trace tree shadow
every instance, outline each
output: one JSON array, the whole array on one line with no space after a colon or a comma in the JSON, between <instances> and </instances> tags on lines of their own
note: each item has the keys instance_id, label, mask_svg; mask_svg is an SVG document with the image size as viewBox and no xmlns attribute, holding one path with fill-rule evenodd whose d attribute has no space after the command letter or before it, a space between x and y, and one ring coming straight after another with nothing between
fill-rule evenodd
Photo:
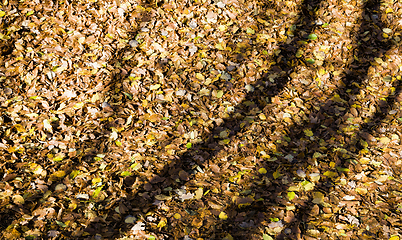
<instances>
[{"instance_id":1,"label":"tree shadow","mask_svg":"<svg viewBox=\"0 0 402 240\"><path fill-rule=\"evenodd\" d=\"M388 97L369 119L369 123L362 123L355 129L353 138L337 133L345 124L359 91L358 86L364 86L372 60L376 57L381 58L393 45L388 41L383 41L381 34L382 26L379 1L367 2L364 6L363 20L354 41L363 43L355 50L356 62L351 63L345 72L341 83L332 90L340 96L317 104L318 109L313 107L306 110L306 116L303 120L285 125L277 125L272 129L267 129L267 124L259 127L254 124L258 119L259 113L263 113L269 122L278 113L270 111L271 106L279 103L274 99L292 86L292 75L300 65L312 66L306 62L297 58L297 53L303 46L303 42L316 26L317 15L313 12L322 5L322 1L303 1L300 7L293 40L279 46L279 52L274 58L276 64L263 73L263 77L255 82L247 95L222 122L203 135L201 143L193 144L190 149L169 157L160 172L143 176L115 177L116 185L110 184L108 191L122 196L112 196L119 201L110 201L106 198L92 204L93 208L86 212L96 211L98 216L81 229L81 233L88 232L90 238L100 234L105 238L117 238L120 233L128 230L127 215L132 215L140 218L151 209L163 208L163 201L154 198L162 195L169 197L175 194L173 190L180 189L185 185L190 186L192 191L204 185L204 194L208 189L214 200L225 199L219 208L209 210L216 217L202 221L200 228L197 220L203 213L197 209L208 209L209 201L194 200L183 210L188 218L176 222L172 217L158 216L184 230L177 234L195 235L213 239L224 237L229 234L235 238L249 238L253 233L259 234L261 228L270 226L270 218L286 218L285 224L292 232L281 231L277 239L284 238L296 239L312 230L308 223L317 204L313 204L314 197L312 193L301 194L294 201L296 207L292 215L284 215L286 207L289 203L287 193L290 185L302 184L302 179L295 179L295 172L309 163L312 167L318 162L330 171L337 167L354 169L349 162L365 147L363 141L384 116L395 101L395 97ZM94 159L101 158L103 154L116 151L116 159L124 155L121 151L111 147L114 143L109 137L114 131L124 125L124 116L131 114L120 107L118 103L129 96L123 94L128 87L124 83L128 73L121 66L134 64L133 59L123 60L128 49L122 48L108 64L116 66L112 80L103 90L119 96L108 102L96 102L104 107L103 122L94 133L94 138L81 143L86 151L72 157L70 162L61 164L68 176L76 169L84 167L88 173L99 167ZM213 183L203 182L201 172L212 170L218 179L220 173L219 168L235 168L235 161L241 162L240 158L251 159L256 156L252 166L248 164L246 170L264 168L268 173L259 175L239 177L225 176L230 179L224 187L215 193ZM249 134L252 130L251 136L259 136L263 143L263 138L272 138L271 151L266 156L245 141L238 142L243 148L229 148L225 140L235 141L236 137ZM325 182L316 185L314 191L323 193L331 204L337 204L339 200L330 197L336 180L328 177ZM171 229L160 228L160 233L170 238L182 237L170 232ZM324 155L335 149L339 149L325 157L336 165L331 167L327 160L322 160L314 154ZM399 81L392 81L396 90L393 96L398 96L400 91ZM241 62L243 57L241 52L233 55L233 61ZM365 41L367 30L378 42ZM222 160L217 169L208 167L209 163L216 165L215 159ZM223 210L228 216L228 220L220 220L219 215ZM116 170L123 165L115 165L102 170ZM83 199L71 201L79 205L88 203ZM75 215L73 213L60 219L64 222ZM65 238L72 237L77 233L65 232ZM241 186L244 181L254 181L251 185ZM142 106L131 104L131 111ZM305 129L310 129L311 133L306 137ZM267 2L266 9L275 8ZM187 225L192 225L193 229L186 230ZM262 24L257 27L261 29L267 27ZM97 168L92 168L88 163L93 163ZM130 127L141 128L133 123ZM341 171L337 176L346 176ZM50 188L56 188L57 181ZM63 182L70 185L69 179ZM161 62L161 68L167 62ZM321 142L330 142L327 146ZM112 166L114 159L109 159ZM130 34L135 37L136 32ZM240 195L233 194L240 191Z\"/></svg>"}]
</instances>

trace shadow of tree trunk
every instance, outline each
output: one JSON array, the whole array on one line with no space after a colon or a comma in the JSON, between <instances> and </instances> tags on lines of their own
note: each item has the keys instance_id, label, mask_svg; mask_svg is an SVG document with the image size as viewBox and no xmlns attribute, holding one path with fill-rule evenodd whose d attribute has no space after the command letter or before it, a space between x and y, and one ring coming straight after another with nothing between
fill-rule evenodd
<instances>
[{"instance_id":1,"label":"shadow of tree trunk","mask_svg":"<svg viewBox=\"0 0 402 240\"><path fill-rule=\"evenodd\" d=\"M99 216L87 224L83 230L91 235L101 234L106 238L117 238L120 233L128 230L128 225L124 222L127 215L136 213L141 214L161 206L163 202L154 200L155 195L164 193L164 189L180 189L186 184L195 188L205 185L205 189L212 190L215 186L200 179L196 174L205 170L215 158L224 162L221 167L231 168L238 158L256 158L253 165L245 168L264 168L268 173L254 176L254 183L247 187L242 187L242 182L230 180L225 189L214 195L215 200L221 197L226 201L224 209L214 211L215 219L198 230L200 236L213 239L225 237L228 233L236 239L250 238L253 233L257 234L270 223L270 219L282 214L289 203L286 196L290 185L300 183L303 179L294 179L296 171L308 165L313 167L320 164L322 169L335 172L336 167L356 169L356 165L350 164L365 149L370 135L386 116L399 95L401 88L398 81L391 81L394 91L375 107L375 113L367 118L367 122L354 122L355 129L344 134L343 128L349 126L348 118L354 117L362 87L369 84L371 62L376 58L382 58L388 51L400 47L382 37L382 29L386 26L381 20L380 1L367 1L363 7L363 13L359 30L355 33L353 41L360 44L354 51L355 60L349 61L336 86L331 89L332 97L306 110L306 119L289 124L277 125L270 129L265 125L257 126L252 124L260 112L270 119L281 113L271 111L272 106L279 104L275 98L289 89L296 94L304 95L292 87L292 77L299 66L314 67L297 56L308 36L317 26L318 15L314 12L326 3L318 0L305 0L298 8L298 19L294 22L293 39L280 45L274 59L275 63L253 83L248 94L220 124L215 126L202 136L202 142L192 145L190 149L168 159L160 172L141 183L136 176L125 177L114 176L115 184L110 184L108 191L112 193L113 202L105 198L103 204L93 203L93 209ZM140 105L130 103L127 109L121 107L122 102L128 103L131 96L124 81L131 74L126 70L137 63L135 58L127 59L128 51L136 51L129 48L122 48L109 60L111 79L101 90L109 97L102 102L96 102L104 110L101 122L92 133L94 138L80 142L80 147L83 151L72 157L70 162L62 166L68 176L74 169L87 168L86 171L95 171L96 159L110 153L108 170L120 170L121 165L113 164L113 160L123 156L125 151L113 147L114 142L110 140L110 135L125 124L125 120L131 111L139 111ZM313 218L310 213L320 204L312 203L314 196L311 190L294 201L295 207L294 214L287 216L285 225L291 232L282 231L277 238L296 239L308 234L311 229L309 223ZM242 137L242 135L258 136L260 140L272 138L275 145L269 159L264 158L244 141L244 149L240 148L229 149L224 141ZM321 192L330 204L336 205L341 201L330 195L336 188L335 179L327 178L314 186L314 192ZM191 216L198 214L196 210L207 205L201 200L194 200L186 210ZM243 57L241 51L232 55L233 61L241 63ZM227 212L228 220L219 222L218 214L221 210ZM171 239L180 237L168 230L160 231ZM370 225L372 236L382 237L380 232ZM267 2L262 10L275 9L272 4ZM324 161L315 154L328 155ZM162 69L167 63L158 58ZM229 189L235 189L241 195L234 195ZM131 38L135 37L137 29L133 29ZM265 24L258 24L259 29L265 29ZM131 123L130 128L142 128ZM341 171L336 176L347 177ZM260 50L257 42L253 50ZM257 15L263 19L270 15ZM216 178L222 177L217 170ZM366 41L367 37L376 41ZM65 233L68 238L72 233ZM306 135L307 128L311 131ZM169 76L169 70L164 70ZM363 218L361 224L365 224Z\"/></svg>"}]
</instances>

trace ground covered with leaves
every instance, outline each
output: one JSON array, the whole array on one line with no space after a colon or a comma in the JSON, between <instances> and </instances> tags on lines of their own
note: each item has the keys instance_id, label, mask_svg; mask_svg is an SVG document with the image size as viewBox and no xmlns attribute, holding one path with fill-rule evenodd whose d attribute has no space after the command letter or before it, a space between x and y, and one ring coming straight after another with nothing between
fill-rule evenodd
<instances>
[{"instance_id":1,"label":"ground covered with leaves","mask_svg":"<svg viewBox=\"0 0 402 240\"><path fill-rule=\"evenodd\" d=\"M159 0L155 2L82 0L27 1L3 0L0 9L0 226L2 239L265 239L399 239L402 225L401 156L402 121L401 58L402 3L395 0L378 1L336 0L252 1L234 0Z\"/></svg>"}]
</instances>

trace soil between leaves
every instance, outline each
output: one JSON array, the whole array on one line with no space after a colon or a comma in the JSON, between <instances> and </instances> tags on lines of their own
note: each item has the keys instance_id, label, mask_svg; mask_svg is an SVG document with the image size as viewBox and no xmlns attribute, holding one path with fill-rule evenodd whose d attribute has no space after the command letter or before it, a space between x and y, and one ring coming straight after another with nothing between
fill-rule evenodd
<instances>
[{"instance_id":1,"label":"soil between leaves","mask_svg":"<svg viewBox=\"0 0 402 240\"><path fill-rule=\"evenodd\" d=\"M112 2L96 1L4 1L0 6L0 175L0 228L4 239L78 239L315 239L398 239L401 231L401 130L402 114L400 38L401 32L401 3L393 1L264 1L236 1L148 2L124 1Z\"/></svg>"}]
</instances>

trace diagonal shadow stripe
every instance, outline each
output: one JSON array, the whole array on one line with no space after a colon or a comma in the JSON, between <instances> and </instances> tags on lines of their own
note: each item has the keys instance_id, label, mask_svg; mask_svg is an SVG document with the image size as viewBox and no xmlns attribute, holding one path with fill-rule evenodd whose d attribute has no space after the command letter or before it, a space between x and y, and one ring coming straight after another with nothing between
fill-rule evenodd
<instances>
[{"instance_id":1,"label":"diagonal shadow stripe","mask_svg":"<svg viewBox=\"0 0 402 240\"><path fill-rule=\"evenodd\" d=\"M290 75L294 72L297 65L293 63L300 61L295 57L297 52L303 45L300 41L305 40L307 35L313 31L317 17L312 11L320 6L321 1L312 0L307 0L300 3L298 17L294 25L298 27L294 32L294 39L289 43L285 43L279 46L280 54L274 57L276 64L263 75L267 77L271 73L275 73L281 76L271 82L267 79L262 79L257 82L260 84L267 84L267 87L263 89L256 89L252 94L248 94L237 107L233 115L238 117L230 117L224 121L221 125L211 130L211 133L203 137L204 141L199 144L193 145L191 149L179 156L170 164L166 164L156 177L150 180L151 185L157 185L159 189L168 188L178 188L180 187L176 180L181 178L183 171L189 173L194 173L193 169L194 163L194 155L203 156L203 159L196 160L196 164L202 166L217 155L223 149L216 137L222 130L231 129L227 138L231 138L243 131L246 127L241 126L247 122L247 113L256 108L263 109L268 103L260 100L263 98L270 99L279 94L290 80ZM143 201L140 196L131 195L125 199L121 199L120 203L131 205L132 208L136 208L135 203ZM225 227L219 231L230 231L231 227ZM111 212L107 215L113 215L114 207L109 207ZM190 174L187 181L191 181L195 176ZM254 102L250 106L248 102Z\"/></svg>"},{"instance_id":2,"label":"diagonal shadow stripe","mask_svg":"<svg viewBox=\"0 0 402 240\"><path fill-rule=\"evenodd\" d=\"M260 98L269 99L281 93L290 80L290 76L295 70L296 65L291 65L291 61L298 61L295 57L296 53L301 47L298 41L304 39L304 34L312 33L315 26L316 16L311 12L320 6L321 1L306 1L299 6L299 18L295 23L298 27L294 34L296 37L288 44L284 44L280 46L281 53L275 57L277 64L265 74L281 72L282 76L273 83L266 79L260 79L260 83L267 82L268 86L262 90L256 88L256 91L248 95L236 108L237 113L244 114L255 108L262 109L271 103L263 102ZM170 164L166 164L164 168L159 174L158 178L164 180L150 183L161 188L180 186L175 180L180 178L181 171L193 173L194 155L201 155L206 157L202 160L198 160L197 164L201 165L205 164L224 150L215 137L223 130L230 129L229 138L233 137L245 131L241 124L247 123L246 116L227 118L224 123L212 130L210 134L203 137L203 143L195 145L185 153L177 157L175 161ZM319 123L305 123L314 130L315 138L329 139L328 130L324 131L320 130L320 124L331 115L333 120L326 128L331 130L330 132L336 135L341 124L335 121L343 117L348 111L341 112L337 117L334 113L334 102L328 101L320 105L329 107L323 107L317 112L312 113L311 117L319 119ZM367 74L370 64L357 62L354 67L348 69L344 78L345 86L338 88L339 95L347 102L353 102L353 96L359 92L354 88L355 84L362 85ZM270 195L263 195L264 200L242 210L247 220L253 220L258 227L257 212L267 212L269 207L276 205L284 205L275 197L287 189L287 185L283 184L274 188ZM363 59L369 54L378 57L393 46L390 44L377 42L372 46L362 44L356 51L356 55L359 59ZM136 204L143 201L139 195L130 195L126 197L122 197L119 203L111 202L106 211L99 210L109 216L113 216L114 210L117 205L130 204L132 208L138 208ZM215 231L227 232L236 237L247 237L238 226L238 222L234 219L229 223L217 227ZM377 18L367 21L362 21L360 32L371 31L379 35L378 29L372 25L375 21L381 29L383 24L379 21L381 14L377 14ZM301 226L308 216L308 212L312 206L307 203L296 214L292 226ZM380 1L374 1L366 3L364 15L371 17L379 8ZM304 125L290 127L287 131L296 137L303 134ZM123 224L121 219L111 219L108 228L114 228ZM373 118L375 124L386 112L385 110L377 112ZM274 169L278 168L278 163L265 163L265 169ZM362 124L362 131L371 131L373 123ZM322 191L329 193L330 185L315 186ZM282 152L287 153L291 152L291 146L281 146ZM257 186L254 192L263 192L269 187ZM293 171L291 167L282 164L284 172ZM309 150L303 150L305 156L313 155ZM388 98L388 105L392 105L394 98ZM227 207L238 211L236 205L232 205ZM354 41L362 41L359 33ZM352 89L351 94L343 93L348 89ZM400 90L400 85L395 85L398 94ZM305 142L304 145L310 146L315 143ZM340 166L347 166L348 162L342 162ZM376 51L366 52L370 48L378 50ZM350 104L340 105L348 109ZM115 88L115 83L111 83L111 89ZM117 235L119 229L113 229ZM101 226L96 228L101 233ZM191 174L189 180L195 178ZM306 231L305 227L301 227L302 231ZM255 102L251 105L245 102ZM346 149L353 146L345 146ZM93 153L87 155L92 157ZM299 160L302 162L307 160Z\"/></svg>"}]
</instances>

